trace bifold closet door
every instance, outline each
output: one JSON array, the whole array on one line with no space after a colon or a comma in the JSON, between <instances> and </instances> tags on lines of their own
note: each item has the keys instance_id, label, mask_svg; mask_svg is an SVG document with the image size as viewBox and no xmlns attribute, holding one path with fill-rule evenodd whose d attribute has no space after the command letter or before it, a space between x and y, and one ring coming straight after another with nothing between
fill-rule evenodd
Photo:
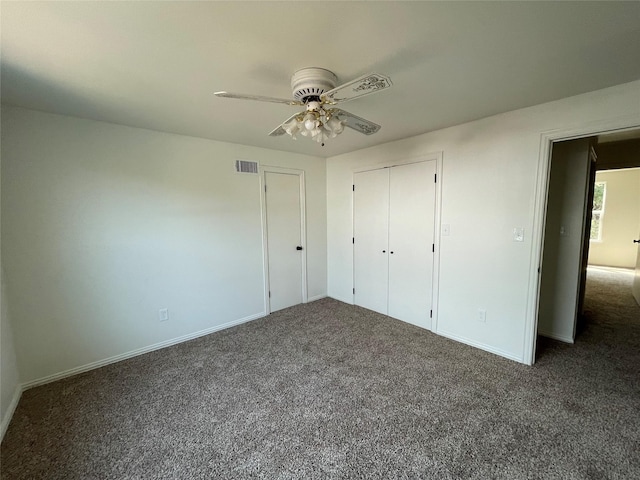
<instances>
[{"instance_id":1,"label":"bifold closet door","mask_svg":"<svg viewBox=\"0 0 640 480\"><path fill-rule=\"evenodd\" d=\"M388 287L388 247L389 191L389 169L379 169L354 174L354 181L355 186L354 195L354 304L382 313L387 315Z\"/></svg>"},{"instance_id":2,"label":"bifold closet door","mask_svg":"<svg viewBox=\"0 0 640 480\"><path fill-rule=\"evenodd\" d=\"M431 161L397 166L390 169L389 190L389 213L388 316L431 329L430 311L432 307L433 269L434 255L433 251L435 223L435 184L436 162Z\"/></svg>"}]
</instances>

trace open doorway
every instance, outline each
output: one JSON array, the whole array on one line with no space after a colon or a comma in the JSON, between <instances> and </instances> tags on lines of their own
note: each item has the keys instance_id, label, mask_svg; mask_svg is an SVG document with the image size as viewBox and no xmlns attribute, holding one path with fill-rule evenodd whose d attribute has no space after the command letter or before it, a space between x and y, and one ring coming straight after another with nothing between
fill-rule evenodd
<instances>
[{"instance_id":1,"label":"open doorway","mask_svg":"<svg viewBox=\"0 0 640 480\"><path fill-rule=\"evenodd\" d=\"M637 253L637 244L632 241L637 239L640 232L640 168L626 168L622 169L597 170L595 180L593 211L593 218L590 235L590 244L588 260L589 266L610 267L631 270L635 268Z\"/></svg>"},{"instance_id":2,"label":"open doorway","mask_svg":"<svg viewBox=\"0 0 640 480\"><path fill-rule=\"evenodd\" d=\"M573 344L598 305L592 298L597 298L597 286L590 285L589 315L584 315L585 290L590 276L587 272L597 264L601 268L627 268L626 275L636 268L638 244L633 241L640 238L640 129L617 134L602 135L552 143L538 302L538 335ZM630 299L633 274L626 280L614 279L613 283L627 289L625 295ZM540 341L536 355L540 355L548 342ZM593 266L588 269L588 258Z\"/></svg>"}]
</instances>

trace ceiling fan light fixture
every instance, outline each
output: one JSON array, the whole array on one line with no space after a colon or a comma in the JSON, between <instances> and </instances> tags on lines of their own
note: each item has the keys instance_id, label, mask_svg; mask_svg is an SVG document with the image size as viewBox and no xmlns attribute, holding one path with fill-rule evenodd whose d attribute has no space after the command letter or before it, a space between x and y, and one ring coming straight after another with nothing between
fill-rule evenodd
<instances>
[{"instance_id":1,"label":"ceiling fan light fixture","mask_svg":"<svg viewBox=\"0 0 640 480\"><path fill-rule=\"evenodd\" d=\"M324 143L328 137L325 130L320 128L318 128L315 132L313 139L315 140L323 146L324 146Z\"/></svg>"},{"instance_id":2,"label":"ceiling fan light fixture","mask_svg":"<svg viewBox=\"0 0 640 480\"><path fill-rule=\"evenodd\" d=\"M300 115L295 116L282 125L282 130L296 140L297 133L306 137L310 137L323 145L327 139L336 137L343 132L347 121L340 119L334 109L324 110L321 102L309 102L307 105L307 110Z\"/></svg>"},{"instance_id":3,"label":"ceiling fan light fixture","mask_svg":"<svg viewBox=\"0 0 640 480\"><path fill-rule=\"evenodd\" d=\"M313 131L317 126L317 121L314 115L310 112L308 112L304 117L304 121L303 125L305 129L309 131Z\"/></svg>"},{"instance_id":4,"label":"ceiling fan light fixture","mask_svg":"<svg viewBox=\"0 0 640 480\"><path fill-rule=\"evenodd\" d=\"M292 120L283 125L284 131L288 134L295 140L297 139L296 136L299 133L301 133L301 127L300 123L297 118L293 118Z\"/></svg>"},{"instance_id":5,"label":"ceiling fan light fixture","mask_svg":"<svg viewBox=\"0 0 640 480\"><path fill-rule=\"evenodd\" d=\"M381 91L392 86L390 78L382 74L371 73L336 87L337 78L334 73L326 69L315 67L307 67L295 72L291 80L294 100L226 92L222 91L213 93L217 97L260 101L298 106L304 106L305 110L295 114L271 132L269 136L279 136L287 134L296 139L297 134L312 138L323 145L326 139L335 137L341 134L346 126L364 135L370 135L378 132L381 126L334 106L340 103Z\"/></svg>"},{"instance_id":6,"label":"ceiling fan light fixture","mask_svg":"<svg viewBox=\"0 0 640 480\"><path fill-rule=\"evenodd\" d=\"M328 120L325 125L327 129L332 133L331 138L335 138L336 136L340 134L344 131L344 127L346 122L344 120L340 120L337 116L330 116Z\"/></svg>"}]
</instances>

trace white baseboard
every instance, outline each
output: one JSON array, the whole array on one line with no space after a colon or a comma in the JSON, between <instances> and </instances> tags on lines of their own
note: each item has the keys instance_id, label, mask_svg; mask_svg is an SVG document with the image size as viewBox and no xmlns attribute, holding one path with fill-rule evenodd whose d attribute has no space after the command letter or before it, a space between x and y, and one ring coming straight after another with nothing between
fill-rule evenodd
<instances>
[{"instance_id":1,"label":"white baseboard","mask_svg":"<svg viewBox=\"0 0 640 480\"><path fill-rule=\"evenodd\" d=\"M181 343L222 330L266 316L264 311L256 314L209 328L161 342L125 353L87 364L21 384L24 390L45 384L111 364L157 350Z\"/></svg>"},{"instance_id":2,"label":"white baseboard","mask_svg":"<svg viewBox=\"0 0 640 480\"><path fill-rule=\"evenodd\" d=\"M307 298L307 303L319 300L327 297L327 295L325 294L320 294L322 295L318 295L311 297Z\"/></svg>"},{"instance_id":3,"label":"white baseboard","mask_svg":"<svg viewBox=\"0 0 640 480\"><path fill-rule=\"evenodd\" d=\"M7 410L4 416L0 425L0 442L4 437L4 436L19 402L23 389L22 385L17 385L15 389L14 394Z\"/></svg>"},{"instance_id":4,"label":"white baseboard","mask_svg":"<svg viewBox=\"0 0 640 480\"><path fill-rule=\"evenodd\" d=\"M398 319L397 319L393 317L389 317L400 321L420 328L428 331L433 332L432 328L426 324L422 324L418 322L414 322L406 320Z\"/></svg>"},{"instance_id":5,"label":"white baseboard","mask_svg":"<svg viewBox=\"0 0 640 480\"><path fill-rule=\"evenodd\" d=\"M576 343L575 342L573 338L562 335L557 334L538 330L538 334L542 336L546 337L566 343L572 344Z\"/></svg>"},{"instance_id":6,"label":"white baseboard","mask_svg":"<svg viewBox=\"0 0 640 480\"><path fill-rule=\"evenodd\" d=\"M471 346L517 362L526 364L523 358L508 352L497 349L491 346L462 337L461 336L443 331L441 329L437 331L430 329L423 325L414 324L410 322L404 322L415 325L442 336ZM329 294L328 297L344 303L353 305L353 299L347 299L334 296Z\"/></svg>"},{"instance_id":7,"label":"white baseboard","mask_svg":"<svg viewBox=\"0 0 640 480\"><path fill-rule=\"evenodd\" d=\"M589 264L587 269L600 270L610 272L619 273L623 274L634 275L635 271L635 266L619 266L601 265Z\"/></svg>"},{"instance_id":8,"label":"white baseboard","mask_svg":"<svg viewBox=\"0 0 640 480\"><path fill-rule=\"evenodd\" d=\"M354 302L353 297L349 298L345 297L344 298L337 296L332 295L328 294L327 297L347 304L354 305Z\"/></svg>"},{"instance_id":9,"label":"white baseboard","mask_svg":"<svg viewBox=\"0 0 640 480\"><path fill-rule=\"evenodd\" d=\"M440 335L465 344L511 360L521 363L526 363L522 358L505 351L496 348L482 343L459 336L459 335L450 333L439 329L436 333Z\"/></svg>"}]
</instances>

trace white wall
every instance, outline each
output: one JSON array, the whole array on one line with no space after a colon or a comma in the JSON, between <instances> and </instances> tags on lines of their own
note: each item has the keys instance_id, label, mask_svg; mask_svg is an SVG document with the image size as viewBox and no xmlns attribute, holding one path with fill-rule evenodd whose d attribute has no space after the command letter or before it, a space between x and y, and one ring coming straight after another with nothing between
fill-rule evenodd
<instances>
[{"instance_id":1,"label":"white wall","mask_svg":"<svg viewBox=\"0 0 640 480\"><path fill-rule=\"evenodd\" d=\"M2 438L10 421L20 395L21 391L11 323L9 317L5 290L4 271L1 274L1 282L2 298L0 308L0 389L0 441Z\"/></svg>"},{"instance_id":2,"label":"white wall","mask_svg":"<svg viewBox=\"0 0 640 480\"><path fill-rule=\"evenodd\" d=\"M541 156L541 136L553 130L578 129L615 120L621 123L640 122L640 81L513 112L327 159L328 290L329 296L352 303L353 253L351 242L352 228L351 186L353 169L442 150L443 159L441 223L450 225L450 235L440 238L440 284L435 326L436 332L519 361L528 362L525 353L531 346L524 346L530 332L526 329L530 290L536 286L530 285L531 272L537 270L536 260L538 245L532 242L536 202L537 174ZM513 242L513 227L524 227L525 242ZM479 308L486 309L486 323L477 321Z\"/></svg>"},{"instance_id":3,"label":"white wall","mask_svg":"<svg viewBox=\"0 0 640 480\"><path fill-rule=\"evenodd\" d=\"M326 295L326 192L325 159L139 129L15 108L2 108L2 249L21 380L27 383L237 321L264 314L264 287L259 176L234 173L235 159L253 160L264 164L305 170L307 202L308 297ZM169 308L170 321L158 322L159 308Z\"/></svg>"},{"instance_id":4,"label":"white wall","mask_svg":"<svg viewBox=\"0 0 640 480\"><path fill-rule=\"evenodd\" d=\"M2 257L21 381L28 383L223 325L263 314L263 274L258 177L234 174L234 159L256 160L265 164L306 170L309 297L323 296L328 281L328 294L340 300L352 302L351 186L353 169L443 151L442 223L450 225L451 235L439 238L440 286L434 325L436 332L519 361L524 361L527 310L537 247L532 241L542 132L596 125L615 119L618 123L640 122L640 81L493 117L328 159L324 159L144 130L9 107L2 110ZM157 321L158 308L169 307L171 321L161 323ZM525 242L512 241L513 227L525 228ZM477 309L487 310L486 323L477 322Z\"/></svg>"},{"instance_id":5,"label":"white wall","mask_svg":"<svg viewBox=\"0 0 640 480\"><path fill-rule=\"evenodd\" d=\"M636 263L637 246L632 240L640 238L640 168L631 169L600 171L596 173L596 181L606 181L605 211L602 226L602 236L601 241L590 241L589 264L628 268L634 268Z\"/></svg>"},{"instance_id":6,"label":"white wall","mask_svg":"<svg viewBox=\"0 0 640 480\"><path fill-rule=\"evenodd\" d=\"M5 277L1 259L0 257L0 441L3 437L13 414L21 393L21 389L14 344L13 334L9 315L8 302L5 290ZM2 251L0 242L0 253Z\"/></svg>"},{"instance_id":7,"label":"white wall","mask_svg":"<svg viewBox=\"0 0 640 480\"><path fill-rule=\"evenodd\" d=\"M585 230L586 199L589 181L590 165L590 139L585 139L554 143L551 165L544 241L540 291L538 333L562 341L574 343L579 290L576 279L580 276L583 262L582 258Z\"/></svg>"}]
</instances>

